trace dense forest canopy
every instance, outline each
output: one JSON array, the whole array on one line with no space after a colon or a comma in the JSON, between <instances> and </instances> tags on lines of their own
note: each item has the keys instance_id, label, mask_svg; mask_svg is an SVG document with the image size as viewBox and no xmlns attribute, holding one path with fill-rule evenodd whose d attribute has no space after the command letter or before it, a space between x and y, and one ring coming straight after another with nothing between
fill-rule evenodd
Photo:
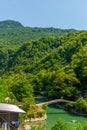
<instances>
[{"instance_id":1,"label":"dense forest canopy","mask_svg":"<svg viewBox=\"0 0 87 130\"><path fill-rule=\"evenodd\" d=\"M50 99L61 98L61 95L62 96L67 99L74 99L78 96L81 96L83 93L83 91L87 90L87 79L86 81L87 75L87 31L77 31L73 29L69 30L56 29L52 28L37 28L25 27L19 23L14 21L9 21L9 20L4 22L0 22L0 89L1 87L0 96L1 94L0 102L4 102L5 97L9 96L10 98L15 100L24 102L27 101L30 103L34 103L34 99L33 98L34 94L40 94L49 98Z\"/></svg>"},{"instance_id":2,"label":"dense forest canopy","mask_svg":"<svg viewBox=\"0 0 87 130\"><path fill-rule=\"evenodd\" d=\"M31 27L25 27L20 23L16 21L8 20L0 22L0 47L4 47L3 46L7 48L9 47L10 48L15 48L16 50L17 46L18 46L18 47L23 44L23 43L33 39L37 39L41 37L54 36L62 35L65 34L74 32L77 30L71 29L65 29L67 30L52 28L53 27L49 28ZM16 48L15 46L16 44ZM9 45L11 46L8 46Z\"/></svg>"}]
</instances>

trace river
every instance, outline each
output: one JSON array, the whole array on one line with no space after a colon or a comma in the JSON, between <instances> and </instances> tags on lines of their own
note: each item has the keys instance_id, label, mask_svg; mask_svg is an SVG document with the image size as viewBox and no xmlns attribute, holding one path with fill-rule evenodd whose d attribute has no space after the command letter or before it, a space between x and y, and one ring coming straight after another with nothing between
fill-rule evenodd
<instances>
[{"instance_id":1,"label":"river","mask_svg":"<svg viewBox=\"0 0 87 130\"><path fill-rule=\"evenodd\" d=\"M86 117L78 116L69 112L59 108L55 105L49 105L46 113L47 113L46 129L46 130L50 130L55 123L60 119L64 119L63 120L71 125L74 125L71 121L74 120L76 120L76 123L74 124L78 123L81 123L82 124L86 122L87 122L87 118ZM46 101L43 99L38 99L37 98L36 103L40 103Z\"/></svg>"}]
</instances>

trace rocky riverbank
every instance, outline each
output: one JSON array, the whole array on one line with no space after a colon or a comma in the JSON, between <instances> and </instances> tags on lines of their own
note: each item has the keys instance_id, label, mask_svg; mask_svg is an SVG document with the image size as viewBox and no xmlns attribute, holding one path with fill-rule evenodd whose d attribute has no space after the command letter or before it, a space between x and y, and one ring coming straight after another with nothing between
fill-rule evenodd
<instances>
[{"instance_id":1,"label":"rocky riverbank","mask_svg":"<svg viewBox=\"0 0 87 130\"><path fill-rule=\"evenodd\" d=\"M24 121L26 122L24 123L31 122L43 121L47 120L47 116L46 113L43 117L33 118L31 118Z\"/></svg>"}]
</instances>

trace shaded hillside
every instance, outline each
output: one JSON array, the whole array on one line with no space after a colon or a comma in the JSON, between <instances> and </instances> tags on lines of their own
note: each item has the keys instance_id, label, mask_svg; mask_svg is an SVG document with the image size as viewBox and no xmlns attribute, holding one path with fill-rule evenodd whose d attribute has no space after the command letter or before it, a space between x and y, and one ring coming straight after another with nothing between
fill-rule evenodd
<instances>
[{"instance_id":1,"label":"shaded hillside","mask_svg":"<svg viewBox=\"0 0 87 130\"><path fill-rule=\"evenodd\" d=\"M13 55L11 59L9 60L8 64L8 68L11 67L18 66L18 67L22 66L26 66L23 68L25 68L29 65L33 65L30 67L37 65L39 67L38 63L42 67L43 65L43 68L49 69L50 65L52 68L53 64L54 66L57 62L66 65L66 64L70 64L72 62L72 58L74 54L78 54L76 53L85 46L86 46L86 40L87 42L86 34L87 32L76 32L78 33L69 34L57 37L58 38L51 37L41 38L37 40L34 40L30 42L23 44L23 46L18 49ZM48 63L48 67L47 67L44 65Z\"/></svg>"}]
</instances>

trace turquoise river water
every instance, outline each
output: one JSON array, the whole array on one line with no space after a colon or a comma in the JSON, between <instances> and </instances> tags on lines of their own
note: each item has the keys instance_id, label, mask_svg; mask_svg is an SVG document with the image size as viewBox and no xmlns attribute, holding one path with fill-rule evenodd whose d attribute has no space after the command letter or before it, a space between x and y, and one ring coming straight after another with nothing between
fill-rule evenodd
<instances>
[{"instance_id":1,"label":"turquoise river water","mask_svg":"<svg viewBox=\"0 0 87 130\"><path fill-rule=\"evenodd\" d=\"M76 120L77 124L78 123L84 124L83 123L87 122L87 118L86 117L78 116L69 112L64 110L57 107L55 106L57 105L49 105L47 111L47 117L46 126L46 130L50 130L55 123L60 119L62 119L66 122L72 125L75 125L76 123L74 124L70 121L75 120ZM35 101L37 102L36 103L42 102L45 100L39 99Z\"/></svg>"}]
</instances>

